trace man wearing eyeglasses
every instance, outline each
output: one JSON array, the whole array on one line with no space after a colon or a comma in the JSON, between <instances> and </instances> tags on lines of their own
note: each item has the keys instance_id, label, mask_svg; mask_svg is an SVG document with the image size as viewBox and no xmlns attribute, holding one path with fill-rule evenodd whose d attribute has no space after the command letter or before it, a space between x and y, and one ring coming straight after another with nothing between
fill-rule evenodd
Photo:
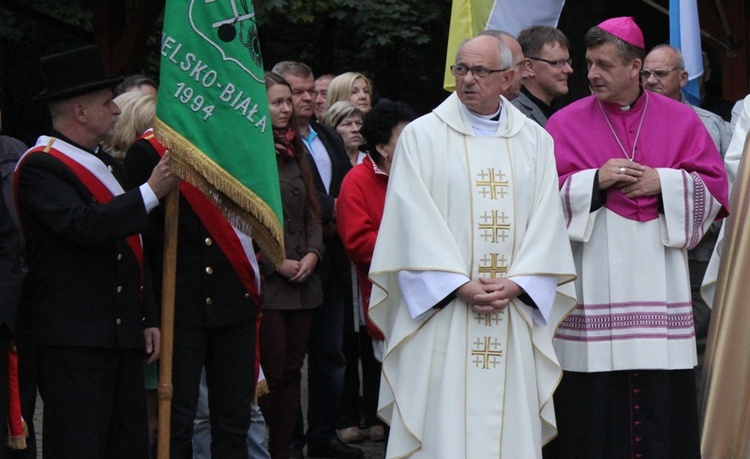
<instances>
[{"instance_id":1,"label":"man wearing eyeglasses","mask_svg":"<svg viewBox=\"0 0 750 459\"><path fill-rule=\"evenodd\" d=\"M548 26L538 25L522 30L519 35L518 40L523 50L526 77L521 88L519 97L512 101L513 105L539 124L544 127L547 120L555 111L551 106L553 98L568 94L568 78L573 73L572 62L569 53L569 40L559 29Z\"/></svg>"},{"instance_id":2,"label":"man wearing eyeglasses","mask_svg":"<svg viewBox=\"0 0 750 459\"><path fill-rule=\"evenodd\" d=\"M551 345L555 327L574 304L571 282L575 275L558 197L551 137L500 95L510 87L514 78L512 54L497 37L479 36L461 45L451 70L456 80L456 92L430 113L409 124L402 133L394 157L384 211L370 270L373 287L370 316L387 337L378 414L391 425L386 458L541 458L541 446L556 434L551 396L561 371Z\"/></svg>"},{"instance_id":3,"label":"man wearing eyeglasses","mask_svg":"<svg viewBox=\"0 0 750 459\"><path fill-rule=\"evenodd\" d=\"M714 113L688 103L680 89L688 83L688 76L682 54L679 50L669 45L663 44L653 48L646 57L641 75L641 83L647 90L662 94L670 98L688 105L694 110L711 136L718 151L724 157L732 136L731 125ZM696 384L700 383L709 326L711 310L700 295L700 288L718 236L721 223L716 221L697 246L688 251L688 259L698 360L696 371Z\"/></svg>"},{"instance_id":4,"label":"man wearing eyeglasses","mask_svg":"<svg viewBox=\"0 0 750 459\"><path fill-rule=\"evenodd\" d=\"M561 200L579 277L575 283L579 306L559 325L554 346L565 373L554 395L559 435L545 450L545 458L700 458L700 450L694 367L697 363L686 249L695 247L715 219L726 216L728 203L726 174L716 147L693 111L682 104L641 88L640 79L645 51L643 34L632 17L611 18L590 29L585 36L587 74L592 94L554 113L545 126L554 139Z\"/></svg>"},{"instance_id":5,"label":"man wearing eyeglasses","mask_svg":"<svg viewBox=\"0 0 750 459\"><path fill-rule=\"evenodd\" d=\"M725 121L719 116L709 111L688 103L681 90L688 83L688 73L685 69L685 64L681 51L669 45L664 44L655 46L646 56L641 74L641 83L647 90L665 95L670 98L684 103L692 107L701 120L711 136L719 152L724 157L732 135L731 125Z\"/></svg>"}]
</instances>

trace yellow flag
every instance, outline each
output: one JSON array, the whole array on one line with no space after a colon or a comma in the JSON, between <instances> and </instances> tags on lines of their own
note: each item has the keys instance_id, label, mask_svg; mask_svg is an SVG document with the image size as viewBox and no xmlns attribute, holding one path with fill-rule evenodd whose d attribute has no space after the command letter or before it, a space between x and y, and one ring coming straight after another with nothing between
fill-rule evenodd
<instances>
[{"instance_id":1,"label":"yellow flag","mask_svg":"<svg viewBox=\"0 0 750 459\"><path fill-rule=\"evenodd\" d=\"M474 37L486 29L488 19L495 0L454 0L452 6L450 26L446 59L444 82L444 89L448 91L455 91L455 80L450 71L450 66L455 62L455 54L462 42Z\"/></svg>"}]
</instances>

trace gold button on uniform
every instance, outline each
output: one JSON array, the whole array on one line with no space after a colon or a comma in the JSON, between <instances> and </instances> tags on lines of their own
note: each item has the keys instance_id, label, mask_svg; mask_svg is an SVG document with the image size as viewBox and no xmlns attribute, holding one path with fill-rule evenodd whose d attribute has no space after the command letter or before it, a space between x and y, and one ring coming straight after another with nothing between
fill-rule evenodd
<instances>
[{"instance_id":1,"label":"gold button on uniform","mask_svg":"<svg viewBox=\"0 0 750 459\"><path fill-rule=\"evenodd\" d=\"M244 296L246 299L249 298L250 298L250 294L249 293L245 293Z\"/></svg>"},{"instance_id":2,"label":"gold button on uniform","mask_svg":"<svg viewBox=\"0 0 750 459\"><path fill-rule=\"evenodd\" d=\"M213 242L211 238L207 238L205 239L205 243L207 246L211 246L213 243Z\"/></svg>"},{"instance_id":3,"label":"gold button on uniform","mask_svg":"<svg viewBox=\"0 0 750 459\"><path fill-rule=\"evenodd\" d=\"M117 254L117 260L119 260L117 261L122 260L122 254L120 253Z\"/></svg>"},{"instance_id":4,"label":"gold button on uniform","mask_svg":"<svg viewBox=\"0 0 750 459\"><path fill-rule=\"evenodd\" d=\"M209 296L209 298L206 298L206 303L207 305L211 305L212 304L212 300Z\"/></svg>"},{"instance_id":5,"label":"gold button on uniform","mask_svg":"<svg viewBox=\"0 0 750 459\"><path fill-rule=\"evenodd\" d=\"M116 293L121 293L122 291L122 286L117 286L116 291L118 292Z\"/></svg>"},{"instance_id":6,"label":"gold button on uniform","mask_svg":"<svg viewBox=\"0 0 750 459\"><path fill-rule=\"evenodd\" d=\"M213 269L210 267L206 267L205 270L206 273L210 275L211 274L213 273Z\"/></svg>"}]
</instances>

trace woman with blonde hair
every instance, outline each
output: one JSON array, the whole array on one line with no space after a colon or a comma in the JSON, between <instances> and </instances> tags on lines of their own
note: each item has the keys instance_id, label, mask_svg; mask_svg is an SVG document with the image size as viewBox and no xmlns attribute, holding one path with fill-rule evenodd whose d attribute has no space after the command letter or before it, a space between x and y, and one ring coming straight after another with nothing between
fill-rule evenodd
<instances>
[{"instance_id":1,"label":"woman with blonde hair","mask_svg":"<svg viewBox=\"0 0 750 459\"><path fill-rule=\"evenodd\" d=\"M156 106L156 96L137 91L132 91L121 94L114 99L121 111L115 123L114 133L103 142L103 149L116 158L123 159L128 149L146 130L152 127Z\"/></svg>"},{"instance_id":2,"label":"woman with blonde hair","mask_svg":"<svg viewBox=\"0 0 750 459\"><path fill-rule=\"evenodd\" d=\"M114 99L121 111L115 123L114 131L102 144L103 149L112 156L120 160L124 159L127 151L141 136L147 130L152 128L156 107L156 96L138 91L134 91L121 94ZM149 436L149 447L151 451L155 450L156 444L158 421L157 417L158 399L158 362L154 361L144 364L144 370Z\"/></svg>"},{"instance_id":3,"label":"woman with blonde hair","mask_svg":"<svg viewBox=\"0 0 750 459\"><path fill-rule=\"evenodd\" d=\"M342 101L347 101L357 106L361 111L363 117L369 112L372 106L372 87L369 79L362 74L357 72L347 72L336 77L331 81L327 91L326 104L326 111L337 102Z\"/></svg>"}]
</instances>

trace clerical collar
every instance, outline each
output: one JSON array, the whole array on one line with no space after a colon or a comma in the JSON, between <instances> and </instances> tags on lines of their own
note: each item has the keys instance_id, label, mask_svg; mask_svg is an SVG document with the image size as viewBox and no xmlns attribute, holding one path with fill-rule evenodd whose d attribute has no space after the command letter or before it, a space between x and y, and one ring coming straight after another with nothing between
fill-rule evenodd
<instances>
[{"instance_id":1,"label":"clerical collar","mask_svg":"<svg viewBox=\"0 0 750 459\"><path fill-rule=\"evenodd\" d=\"M477 136L491 136L495 135L502 120L504 115L502 108L502 103L495 113L488 115L480 115L475 113L470 110L462 103L459 104L466 117L466 118Z\"/></svg>"},{"instance_id":2,"label":"clerical collar","mask_svg":"<svg viewBox=\"0 0 750 459\"><path fill-rule=\"evenodd\" d=\"M639 92L637 96L634 101L630 104L625 106L620 106L621 111L626 111L630 110L633 106L643 94L643 87L639 85Z\"/></svg>"},{"instance_id":3,"label":"clerical collar","mask_svg":"<svg viewBox=\"0 0 750 459\"><path fill-rule=\"evenodd\" d=\"M500 117L501 115L502 107L502 103L500 103L498 108L496 112L494 114L488 115L482 115L475 113L470 110L468 111L472 114L478 117L478 118L485 119L491 121L499 122Z\"/></svg>"}]
</instances>

